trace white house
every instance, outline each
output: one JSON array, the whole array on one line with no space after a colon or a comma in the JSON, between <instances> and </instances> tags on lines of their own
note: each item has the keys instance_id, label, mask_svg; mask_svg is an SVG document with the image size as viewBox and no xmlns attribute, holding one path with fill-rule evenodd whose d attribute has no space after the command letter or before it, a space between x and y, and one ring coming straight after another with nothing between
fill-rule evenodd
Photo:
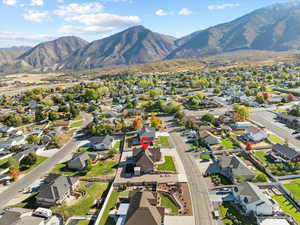
<instances>
[{"instance_id":1,"label":"white house","mask_svg":"<svg viewBox=\"0 0 300 225\"><path fill-rule=\"evenodd\" d=\"M235 201L235 203L240 205L241 207L241 211L246 214L254 213L255 215L262 216L267 216L274 215L279 209L279 207L273 199L267 197L267 194L263 193L262 190L258 188L258 186L253 183L247 182L238 185L233 188L233 194Z\"/></svg>"},{"instance_id":2,"label":"white house","mask_svg":"<svg viewBox=\"0 0 300 225\"><path fill-rule=\"evenodd\" d=\"M254 142L259 142L263 140L267 139L268 136L267 133L264 129L262 129L255 127L251 126L253 127L250 127L245 130L245 134L248 139Z\"/></svg>"},{"instance_id":3,"label":"white house","mask_svg":"<svg viewBox=\"0 0 300 225\"><path fill-rule=\"evenodd\" d=\"M236 122L233 126L233 128L238 129L245 129L249 128L253 126L252 123L248 122Z\"/></svg>"}]
</instances>

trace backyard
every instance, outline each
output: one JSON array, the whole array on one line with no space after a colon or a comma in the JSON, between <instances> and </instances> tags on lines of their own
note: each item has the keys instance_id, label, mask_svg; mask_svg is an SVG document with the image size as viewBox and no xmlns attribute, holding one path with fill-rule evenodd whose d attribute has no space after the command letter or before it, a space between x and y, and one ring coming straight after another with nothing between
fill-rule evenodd
<instances>
[{"instance_id":1,"label":"backyard","mask_svg":"<svg viewBox=\"0 0 300 225\"><path fill-rule=\"evenodd\" d=\"M280 195L278 196L273 196L273 197L277 202L280 206L283 211L291 216L295 219L298 224L300 224L300 214L297 210L297 209L293 207L290 203L284 196Z\"/></svg>"},{"instance_id":2,"label":"backyard","mask_svg":"<svg viewBox=\"0 0 300 225\"><path fill-rule=\"evenodd\" d=\"M233 143L230 139L226 138L222 138L221 141L223 148L227 150L229 149L233 149L234 148L234 144Z\"/></svg>"},{"instance_id":3,"label":"backyard","mask_svg":"<svg viewBox=\"0 0 300 225\"><path fill-rule=\"evenodd\" d=\"M294 181L287 184L284 184L284 185L293 195L297 200L298 201L300 201L300 179L298 179Z\"/></svg>"},{"instance_id":4,"label":"backyard","mask_svg":"<svg viewBox=\"0 0 300 225\"><path fill-rule=\"evenodd\" d=\"M66 216L66 217L86 215L90 210L94 204L96 199L100 198L108 186L108 184L107 183L99 182L90 183L86 182L81 182L79 188L77 188L85 192L85 195L78 200L76 200L74 204L70 205L66 205L65 203L61 206L55 207L50 208L53 212L60 213Z\"/></svg>"},{"instance_id":5,"label":"backyard","mask_svg":"<svg viewBox=\"0 0 300 225\"><path fill-rule=\"evenodd\" d=\"M266 153L262 151L256 151L253 153L256 157L256 158L260 160L264 165L268 164L268 160L266 156Z\"/></svg>"},{"instance_id":6,"label":"backyard","mask_svg":"<svg viewBox=\"0 0 300 225\"><path fill-rule=\"evenodd\" d=\"M161 171L172 171L176 172L176 169L175 164L173 160L173 157L171 156L166 156L164 157L165 161L164 163L157 166L157 169Z\"/></svg>"}]
</instances>

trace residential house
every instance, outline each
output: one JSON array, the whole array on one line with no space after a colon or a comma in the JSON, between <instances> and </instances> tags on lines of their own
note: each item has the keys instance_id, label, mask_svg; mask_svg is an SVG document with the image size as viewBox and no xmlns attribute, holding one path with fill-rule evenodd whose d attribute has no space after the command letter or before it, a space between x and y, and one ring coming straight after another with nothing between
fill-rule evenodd
<instances>
[{"instance_id":1,"label":"residential house","mask_svg":"<svg viewBox=\"0 0 300 225\"><path fill-rule=\"evenodd\" d=\"M31 145L26 145L21 148L21 151L13 155L13 158L19 162L25 157L31 153L36 153L34 154L42 152L45 148L45 146L44 145L40 145L30 144Z\"/></svg>"},{"instance_id":2,"label":"residential house","mask_svg":"<svg viewBox=\"0 0 300 225\"><path fill-rule=\"evenodd\" d=\"M25 143L26 141L26 136L17 136L19 137L10 138L10 139L6 141L0 142L0 149L10 149L11 147L21 145Z\"/></svg>"},{"instance_id":3,"label":"residential house","mask_svg":"<svg viewBox=\"0 0 300 225\"><path fill-rule=\"evenodd\" d=\"M241 205L241 211L246 214L254 213L255 215L260 216L270 216L275 214L279 209L279 208L275 201L270 198L267 197L267 194L263 193L261 189L257 188L259 187L253 183L247 182L245 182L238 185L233 188L233 196L235 200L235 203Z\"/></svg>"},{"instance_id":4,"label":"residential house","mask_svg":"<svg viewBox=\"0 0 300 225\"><path fill-rule=\"evenodd\" d=\"M89 139L90 143L94 150L98 150L96 151L103 150L107 150L113 148L114 138L111 136L107 135L105 136L96 136L92 137Z\"/></svg>"},{"instance_id":5,"label":"residential house","mask_svg":"<svg viewBox=\"0 0 300 225\"><path fill-rule=\"evenodd\" d=\"M251 141L255 142L259 142L264 140L267 139L268 135L266 131L263 129L252 126L253 127L246 128L245 133L245 138Z\"/></svg>"},{"instance_id":6,"label":"residential house","mask_svg":"<svg viewBox=\"0 0 300 225\"><path fill-rule=\"evenodd\" d=\"M22 208L10 208L4 212L3 215L0 215L0 224L3 225L60 225L60 220L55 216L51 216L47 218L42 217L38 216L35 216L33 210Z\"/></svg>"},{"instance_id":7,"label":"residential house","mask_svg":"<svg viewBox=\"0 0 300 225\"><path fill-rule=\"evenodd\" d=\"M157 207L158 203L152 192L148 191L142 191L144 192L137 191L133 191L135 192L130 192L129 197L130 205L126 216L125 225L140 225L144 224L151 225L160 225L164 224L164 208L160 207Z\"/></svg>"},{"instance_id":8,"label":"residential house","mask_svg":"<svg viewBox=\"0 0 300 225\"><path fill-rule=\"evenodd\" d=\"M284 98L282 97L284 96L278 95L274 95L276 96L272 96L268 98L269 105L270 104L278 104L282 102Z\"/></svg>"},{"instance_id":9,"label":"residential house","mask_svg":"<svg viewBox=\"0 0 300 225\"><path fill-rule=\"evenodd\" d=\"M247 166L241 159L234 155L229 155L231 156L222 156L217 162L220 173L221 174L226 177L234 183L235 183L237 178L240 177L246 178L244 179L248 181L249 181L253 179L255 177L255 173L250 169Z\"/></svg>"},{"instance_id":10,"label":"residential house","mask_svg":"<svg viewBox=\"0 0 300 225\"><path fill-rule=\"evenodd\" d=\"M37 196L36 197L36 202L41 205L44 206L51 206L60 205L71 193L76 187L79 183L79 179L74 177L67 176L56 174L49 174L44 180L42 185L39 187Z\"/></svg>"},{"instance_id":11,"label":"residential house","mask_svg":"<svg viewBox=\"0 0 300 225\"><path fill-rule=\"evenodd\" d=\"M135 164L135 171L136 171L135 175L139 175L149 173L154 173L155 163L161 161L161 157L162 155L160 149L161 148L149 148L149 149L145 151L144 149L140 148L134 148L132 157L133 157Z\"/></svg>"},{"instance_id":12,"label":"residential house","mask_svg":"<svg viewBox=\"0 0 300 225\"><path fill-rule=\"evenodd\" d=\"M68 161L67 165L69 169L76 170L84 170L86 166L88 160L91 160L92 162L96 162L98 157L96 153L95 153L84 151L76 153L75 153L70 161Z\"/></svg>"},{"instance_id":13,"label":"residential house","mask_svg":"<svg viewBox=\"0 0 300 225\"><path fill-rule=\"evenodd\" d=\"M249 128L253 126L253 124L249 122L237 122L233 124L232 128L234 129L241 130Z\"/></svg>"},{"instance_id":14,"label":"residential house","mask_svg":"<svg viewBox=\"0 0 300 225\"><path fill-rule=\"evenodd\" d=\"M151 141L153 142L155 140L156 136L156 132L154 128L150 127L145 127L141 129L138 132L138 136L139 140L140 140L145 137L150 138Z\"/></svg>"},{"instance_id":15,"label":"residential house","mask_svg":"<svg viewBox=\"0 0 300 225\"><path fill-rule=\"evenodd\" d=\"M283 158L292 162L299 162L300 160L300 151L286 145L276 144L272 146L272 151L277 155Z\"/></svg>"},{"instance_id":16,"label":"residential house","mask_svg":"<svg viewBox=\"0 0 300 225\"><path fill-rule=\"evenodd\" d=\"M206 145L211 146L215 145L220 144L220 139L209 131L207 130L202 130L201 132L201 129L198 133L198 138L206 144Z\"/></svg>"},{"instance_id":17,"label":"residential house","mask_svg":"<svg viewBox=\"0 0 300 225\"><path fill-rule=\"evenodd\" d=\"M7 137L11 135L14 130L15 132L16 128L7 126L4 126L0 128L0 134L1 132L2 136Z\"/></svg>"}]
</instances>

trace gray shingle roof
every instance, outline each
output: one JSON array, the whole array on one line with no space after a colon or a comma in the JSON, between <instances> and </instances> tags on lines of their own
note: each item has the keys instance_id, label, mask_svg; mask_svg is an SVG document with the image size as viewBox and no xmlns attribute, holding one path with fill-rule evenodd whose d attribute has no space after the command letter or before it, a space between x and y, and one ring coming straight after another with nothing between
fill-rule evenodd
<instances>
[{"instance_id":1,"label":"gray shingle roof","mask_svg":"<svg viewBox=\"0 0 300 225\"><path fill-rule=\"evenodd\" d=\"M109 145L113 142L114 138L111 136L108 135L104 136L95 136L90 138L89 140L92 145L100 144L103 143L105 145Z\"/></svg>"},{"instance_id":2,"label":"gray shingle roof","mask_svg":"<svg viewBox=\"0 0 300 225\"><path fill-rule=\"evenodd\" d=\"M278 152L286 157L290 160L300 155L300 151L297 150L288 146L279 144L275 144L274 146L273 144L272 150L273 150L277 152Z\"/></svg>"},{"instance_id":3,"label":"gray shingle roof","mask_svg":"<svg viewBox=\"0 0 300 225\"><path fill-rule=\"evenodd\" d=\"M245 164L243 161L236 156L234 155L232 156L224 156L219 159L219 165L223 168L228 168L232 169L232 172L235 177L240 176L250 176L254 174Z\"/></svg>"},{"instance_id":4,"label":"gray shingle roof","mask_svg":"<svg viewBox=\"0 0 300 225\"><path fill-rule=\"evenodd\" d=\"M247 196L248 202L248 204L255 203L253 202L261 201L268 202L268 200L266 196L263 193L258 187L258 186L250 182L245 182L243 183L242 183L237 186L238 190L238 194L243 196Z\"/></svg>"}]
</instances>

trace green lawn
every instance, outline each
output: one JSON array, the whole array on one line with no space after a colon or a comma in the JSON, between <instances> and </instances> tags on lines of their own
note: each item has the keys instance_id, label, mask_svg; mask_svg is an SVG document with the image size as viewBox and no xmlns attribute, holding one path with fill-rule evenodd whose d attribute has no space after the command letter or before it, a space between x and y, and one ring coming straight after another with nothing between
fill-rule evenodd
<instances>
[{"instance_id":1,"label":"green lawn","mask_svg":"<svg viewBox=\"0 0 300 225\"><path fill-rule=\"evenodd\" d=\"M161 194L159 194L159 196L161 200L160 206L164 208L166 208L171 209L172 213L177 214L178 214L178 211L179 209L169 197L165 195Z\"/></svg>"},{"instance_id":2,"label":"green lawn","mask_svg":"<svg viewBox=\"0 0 300 225\"><path fill-rule=\"evenodd\" d=\"M291 216L295 219L298 224L300 224L300 214L297 210L297 209L294 208L284 196L273 196L273 197L277 202L280 206L283 211Z\"/></svg>"},{"instance_id":3,"label":"green lawn","mask_svg":"<svg viewBox=\"0 0 300 225\"><path fill-rule=\"evenodd\" d=\"M71 123L70 127L71 125L71 128L75 128L80 127L83 125L84 121L83 120L79 120L81 121L78 121Z\"/></svg>"},{"instance_id":4,"label":"green lawn","mask_svg":"<svg viewBox=\"0 0 300 225\"><path fill-rule=\"evenodd\" d=\"M226 138L222 138L221 141L222 142L222 146L226 149L233 149L234 148L234 144L233 143L230 139Z\"/></svg>"},{"instance_id":5,"label":"green lawn","mask_svg":"<svg viewBox=\"0 0 300 225\"><path fill-rule=\"evenodd\" d=\"M37 159L36 163L31 166L28 168L21 169L22 174L23 173L27 173L29 172L38 166L42 163L47 159L49 158L47 157L37 155Z\"/></svg>"},{"instance_id":6,"label":"green lawn","mask_svg":"<svg viewBox=\"0 0 300 225\"><path fill-rule=\"evenodd\" d=\"M5 167L6 169L6 164L9 158L5 158L7 159L0 160L0 168L4 169Z\"/></svg>"},{"instance_id":7,"label":"green lawn","mask_svg":"<svg viewBox=\"0 0 300 225\"><path fill-rule=\"evenodd\" d=\"M89 225L90 223L90 221L88 220L81 220L75 225Z\"/></svg>"},{"instance_id":8,"label":"green lawn","mask_svg":"<svg viewBox=\"0 0 300 225\"><path fill-rule=\"evenodd\" d=\"M211 158L209 154L202 154L198 157L201 159L210 159Z\"/></svg>"},{"instance_id":9,"label":"green lawn","mask_svg":"<svg viewBox=\"0 0 300 225\"><path fill-rule=\"evenodd\" d=\"M298 179L294 181L287 184L284 184L284 185L293 195L297 200L298 201L300 201L300 179Z\"/></svg>"},{"instance_id":10,"label":"green lawn","mask_svg":"<svg viewBox=\"0 0 300 225\"><path fill-rule=\"evenodd\" d=\"M284 108L278 108L273 111L281 113L286 112L286 109Z\"/></svg>"},{"instance_id":11,"label":"green lawn","mask_svg":"<svg viewBox=\"0 0 300 225\"><path fill-rule=\"evenodd\" d=\"M92 166L92 169L88 172L86 176L89 177L93 177L101 175L107 175L112 173L114 168L115 167L119 164L118 163L113 161L99 161L101 162L97 162L97 164Z\"/></svg>"},{"instance_id":12,"label":"green lawn","mask_svg":"<svg viewBox=\"0 0 300 225\"><path fill-rule=\"evenodd\" d=\"M277 144L284 144L284 140L280 138L276 135L273 134L269 134L268 137L271 141Z\"/></svg>"},{"instance_id":13,"label":"green lawn","mask_svg":"<svg viewBox=\"0 0 300 225\"><path fill-rule=\"evenodd\" d=\"M91 170L86 174L81 174L87 177L94 177L102 175L108 175L112 173L114 168L115 167L116 167L118 163L114 161L100 161L98 162L92 166ZM68 169L66 164L62 163L59 164L58 163L54 169L53 169L51 173L61 174L71 176L78 175L82 172L78 171L73 171Z\"/></svg>"},{"instance_id":14,"label":"green lawn","mask_svg":"<svg viewBox=\"0 0 300 225\"><path fill-rule=\"evenodd\" d=\"M164 159L165 157L165 162L162 164L158 165L157 169L163 171L176 171L175 162L174 164L173 157L171 156L165 156Z\"/></svg>"},{"instance_id":15,"label":"green lawn","mask_svg":"<svg viewBox=\"0 0 300 225\"><path fill-rule=\"evenodd\" d=\"M240 223L238 224L249 225L257 225L255 219L248 216L244 216L236 209L230 205L231 204L227 202L223 202L220 206L220 215L224 225L234 225L233 221L228 218L229 217L234 217Z\"/></svg>"},{"instance_id":16,"label":"green lawn","mask_svg":"<svg viewBox=\"0 0 300 225\"><path fill-rule=\"evenodd\" d=\"M86 192L85 196L80 199L74 204L70 206L63 205L58 207L52 207L51 209L53 212L60 213L66 216L66 217L86 215L94 204L96 199L101 197L103 192L105 191L108 186L108 183L96 182L91 185L92 186L86 187L87 182L81 182L79 188L77 189L83 190Z\"/></svg>"},{"instance_id":17,"label":"green lawn","mask_svg":"<svg viewBox=\"0 0 300 225\"><path fill-rule=\"evenodd\" d=\"M103 214L100 221L98 225L105 225L112 224L112 222L109 218L109 214L110 210L114 208L117 202L119 194L121 193L117 191L113 191L108 201L108 204L107 204Z\"/></svg>"},{"instance_id":18,"label":"green lawn","mask_svg":"<svg viewBox=\"0 0 300 225\"><path fill-rule=\"evenodd\" d=\"M256 151L253 153L263 164L267 164L268 162L266 155L266 153L262 151Z\"/></svg>"},{"instance_id":19,"label":"green lawn","mask_svg":"<svg viewBox=\"0 0 300 225\"><path fill-rule=\"evenodd\" d=\"M160 136L159 139L160 145L163 147L171 147L171 145L169 141L169 138L165 136Z\"/></svg>"}]
</instances>

